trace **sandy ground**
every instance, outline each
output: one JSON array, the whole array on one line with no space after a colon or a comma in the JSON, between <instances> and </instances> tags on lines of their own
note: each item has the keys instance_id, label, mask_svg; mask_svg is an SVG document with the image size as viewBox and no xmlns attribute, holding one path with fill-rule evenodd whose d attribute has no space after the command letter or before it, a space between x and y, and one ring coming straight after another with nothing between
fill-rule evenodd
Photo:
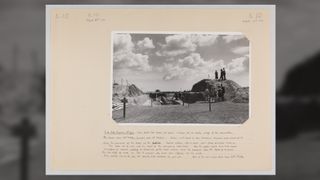
<instances>
[{"instance_id":1,"label":"sandy ground","mask_svg":"<svg viewBox=\"0 0 320 180\"><path fill-rule=\"evenodd\" d=\"M197 103L183 106L181 105L176 105L148 106L129 106L126 111L126 119L123 118L123 110L113 111L113 118L116 122L123 123L195 123L204 124L202 123L215 124L228 123L239 124L245 122L248 118L249 107L247 103L240 103L224 102L212 103L212 110L210 113L208 103L197 102Z\"/></svg>"}]
</instances>

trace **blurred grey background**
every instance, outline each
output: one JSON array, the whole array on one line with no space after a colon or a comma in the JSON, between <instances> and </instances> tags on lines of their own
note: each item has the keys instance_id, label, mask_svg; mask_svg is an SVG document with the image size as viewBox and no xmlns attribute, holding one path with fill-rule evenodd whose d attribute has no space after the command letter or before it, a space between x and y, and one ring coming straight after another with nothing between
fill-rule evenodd
<instances>
[{"instance_id":1,"label":"blurred grey background","mask_svg":"<svg viewBox=\"0 0 320 180\"><path fill-rule=\"evenodd\" d=\"M319 103L320 99L320 45L320 10L320 1L316 0L303 1L299 0L257 1L229 0L211 1L207 0L171 1L146 1L141 0L111 1L95 1L95 5L108 3L115 4L127 3L134 4L150 3L163 4L171 3L176 4L257 4L276 4L276 75L277 97L277 172L277 176L45 176L45 61L45 4L57 4L90 3L90 0L64 0L49 1L35 0L1 0L0 5L0 180L14 180L28 177L32 180L57 179L184 179L310 179L320 179L320 117L319 113L320 107ZM30 136L28 174L20 174L21 161L27 161L20 158L21 148Z\"/></svg>"}]
</instances>

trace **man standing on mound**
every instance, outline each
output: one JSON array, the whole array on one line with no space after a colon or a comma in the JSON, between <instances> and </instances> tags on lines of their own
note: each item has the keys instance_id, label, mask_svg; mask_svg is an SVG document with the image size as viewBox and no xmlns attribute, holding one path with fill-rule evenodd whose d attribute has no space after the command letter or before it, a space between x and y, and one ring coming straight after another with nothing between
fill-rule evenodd
<instances>
[{"instance_id":1,"label":"man standing on mound","mask_svg":"<svg viewBox=\"0 0 320 180\"><path fill-rule=\"evenodd\" d=\"M226 73L225 68L222 69L223 75L223 80L226 80Z\"/></svg>"},{"instance_id":2,"label":"man standing on mound","mask_svg":"<svg viewBox=\"0 0 320 180\"><path fill-rule=\"evenodd\" d=\"M222 81L224 76L223 75L223 69L220 69L220 79L218 80Z\"/></svg>"},{"instance_id":3,"label":"man standing on mound","mask_svg":"<svg viewBox=\"0 0 320 180\"><path fill-rule=\"evenodd\" d=\"M218 72L219 71L215 70L215 80L218 80Z\"/></svg>"}]
</instances>

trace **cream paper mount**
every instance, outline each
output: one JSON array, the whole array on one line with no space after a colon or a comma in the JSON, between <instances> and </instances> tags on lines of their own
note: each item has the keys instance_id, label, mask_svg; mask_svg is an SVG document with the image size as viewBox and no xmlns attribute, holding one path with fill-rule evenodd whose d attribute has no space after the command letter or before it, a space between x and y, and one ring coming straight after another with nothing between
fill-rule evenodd
<instances>
[{"instance_id":1,"label":"cream paper mount","mask_svg":"<svg viewBox=\"0 0 320 180\"><path fill-rule=\"evenodd\" d=\"M150 175L275 175L275 6L271 5L46 5L46 175Z\"/></svg>"}]
</instances>

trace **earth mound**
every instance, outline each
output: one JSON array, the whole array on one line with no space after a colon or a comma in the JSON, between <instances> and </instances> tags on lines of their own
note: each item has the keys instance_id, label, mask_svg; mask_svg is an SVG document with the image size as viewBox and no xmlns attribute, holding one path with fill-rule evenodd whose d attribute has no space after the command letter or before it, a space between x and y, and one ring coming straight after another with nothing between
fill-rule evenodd
<instances>
[{"instance_id":1,"label":"earth mound","mask_svg":"<svg viewBox=\"0 0 320 180\"><path fill-rule=\"evenodd\" d=\"M149 95L145 95L144 92L135 85L134 84L128 85L120 85L114 82L113 87L112 106L113 110L118 110L123 108L123 103L122 101L125 96L127 100L127 105L138 105L147 106L151 104L151 101L148 96Z\"/></svg>"},{"instance_id":2,"label":"earth mound","mask_svg":"<svg viewBox=\"0 0 320 180\"><path fill-rule=\"evenodd\" d=\"M231 100L233 101L231 102L240 103L248 103L249 101L249 87L243 87L245 88L241 88L236 91L235 98Z\"/></svg>"},{"instance_id":3,"label":"earth mound","mask_svg":"<svg viewBox=\"0 0 320 180\"><path fill-rule=\"evenodd\" d=\"M117 96L122 97L126 96L127 97L132 97L139 96L143 94L143 91L139 89L136 85L133 84L129 85L124 85L114 84L113 87L113 96Z\"/></svg>"},{"instance_id":4,"label":"earth mound","mask_svg":"<svg viewBox=\"0 0 320 180\"><path fill-rule=\"evenodd\" d=\"M247 87L244 88L235 82L231 80L226 80L222 81L211 79L204 79L194 84L191 90L193 92L204 92L205 90L213 87L214 89L218 89L218 85L219 87L221 85L225 87L225 93L224 97L226 101L230 101L238 103L248 103L249 101L249 88Z\"/></svg>"}]
</instances>

